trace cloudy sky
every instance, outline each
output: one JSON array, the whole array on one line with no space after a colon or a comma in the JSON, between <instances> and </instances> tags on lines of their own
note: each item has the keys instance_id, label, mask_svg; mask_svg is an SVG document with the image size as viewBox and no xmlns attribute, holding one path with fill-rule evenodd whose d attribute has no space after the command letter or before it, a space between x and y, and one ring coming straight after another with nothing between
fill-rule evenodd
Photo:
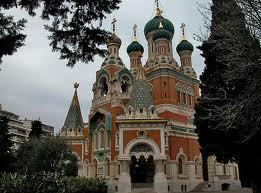
<instances>
[{"instance_id":1,"label":"cloudy sky","mask_svg":"<svg viewBox=\"0 0 261 193\"><path fill-rule=\"evenodd\" d=\"M59 53L52 53L47 37L48 33L43 29L44 22L37 17L30 18L22 11L11 11L17 18L25 17L29 20L25 31L27 35L26 46L22 47L12 56L4 57L0 73L0 102L4 109L18 114L21 118L36 119L40 118L43 123L51 125L55 127L55 132L59 131L63 124L74 92L73 83L78 82L81 84L78 90L78 94L84 121L88 122L88 115L93 95L92 90L92 86L95 80L95 72L100 69L103 59L96 56L95 63L77 63L74 68L70 68L66 67L66 61L59 60ZM138 38L146 50L147 44L143 32L144 27L147 22L155 16L155 5L154 0L123 0L119 10L108 16L104 23L103 28L111 30L111 22L114 17L118 19L117 28L118 35L123 41L120 52L121 57L127 67L129 67L129 58L126 52L126 48L132 39L132 28L134 24L138 24ZM161 0L160 2L164 17L172 21L176 30L173 45L175 49L181 38L180 26L183 21L187 26L187 37L194 46L201 44L193 39L193 33L199 34L203 24L202 17L198 11L196 0ZM195 49L193 56L193 65L197 73L201 74L204 67L204 60L200 55L200 51ZM198 0L199 3L207 3L209 0ZM143 63L145 62L147 53L144 54ZM179 61L179 56L175 53L176 60Z\"/></svg>"}]
</instances>

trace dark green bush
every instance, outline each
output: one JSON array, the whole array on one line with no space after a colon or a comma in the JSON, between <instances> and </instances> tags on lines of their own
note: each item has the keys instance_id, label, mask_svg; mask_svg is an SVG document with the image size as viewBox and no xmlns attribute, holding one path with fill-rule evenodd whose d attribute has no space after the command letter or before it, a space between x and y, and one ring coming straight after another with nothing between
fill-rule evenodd
<instances>
[{"instance_id":1,"label":"dark green bush","mask_svg":"<svg viewBox=\"0 0 261 193\"><path fill-rule=\"evenodd\" d=\"M78 177L76 178L72 178L68 179L69 184L72 191L72 193L107 193L107 184L103 179L95 178L90 178Z\"/></svg>"},{"instance_id":2,"label":"dark green bush","mask_svg":"<svg viewBox=\"0 0 261 193\"><path fill-rule=\"evenodd\" d=\"M56 175L52 173L37 173L31 174L32 173L24 175L14 174L4 174L0 179L0 193L107 193L107 184L103 179L93 178L76 177L72 178L60 178Z\"/></svg>"},{"instance_id":3,"label":"dark green bush","mask_svg":"<svg viewBox=\"0 0 261 193\"><path fill-rule=\"evenodd\" d=\"M54 174L48 173L33 173L35 174L25 175L20 175L4 174L0 180L0 192L3 193L71 193L66 179L56 177Z\"/></svg>"}]
</instances>

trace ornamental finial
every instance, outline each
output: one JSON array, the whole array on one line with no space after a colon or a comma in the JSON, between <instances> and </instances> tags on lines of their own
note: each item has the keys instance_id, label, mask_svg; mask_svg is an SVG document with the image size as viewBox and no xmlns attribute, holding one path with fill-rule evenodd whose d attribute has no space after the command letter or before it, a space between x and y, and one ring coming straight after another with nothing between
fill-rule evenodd
<instances>
[{"instance_id":1,"label":"ornamental finial","mask_svg":"<svg viewBox=\"0 0 261 193\"><path fill-rule=\"evenodd\" d=\"M116 33L116 25L117 19L115 18L113 18L112 24L113 32L114 36Z\"/></svg>"},{"instance_id":2,"label":"ornamental finial","mask_svg":"<svg viewBox=\"0 0 261 193\"><path fill-rule=\"evenodd\" d=\"M182 40L186 40L185 28L186 26L183 22L180 28L182 29Z\"/></svg>"},{"instance_id":3,"label":"ornamental finial","mask_svg":"<svg viewBox=\"0 0 261 193\"><path fill-rule=\"evenodd\" d=\"M161 16L162 10L160 9L159 0L155 0L156 6L157 6L156 11L156 16Z\"/></svg>"},{"instance_id":4,"label":"ornamental finial","mask_svg":"<svg viewBox=\"0 0 261 193\"><path fill-rule=\"evenodd\" d=\"M74 85L75 90L76 92L79 86L79 83L75 82Z\"/></svg>"},{"instance_id":5,"label":"ornamental finial","mask_svg":"<svg viewBox=\"0 0 261 193\"><path fill-rule=\"evenodd\" d=\"M133 38L133 41L137 41L137 25L135 24L133 28L133 34L134 32L133 36L134 34Z\"/></svg>"}]
</instances>

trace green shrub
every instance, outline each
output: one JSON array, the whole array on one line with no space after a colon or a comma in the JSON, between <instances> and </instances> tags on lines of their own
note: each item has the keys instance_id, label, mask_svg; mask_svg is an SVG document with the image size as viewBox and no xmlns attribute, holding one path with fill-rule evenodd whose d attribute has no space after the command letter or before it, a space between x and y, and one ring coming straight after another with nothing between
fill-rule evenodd
<instances>
[{"instance_id":1,"label":"green shrub","mask_svg":"<svg viewBox=\"0 0 261 193\"><path fill-rule=\"evenodd\" d=\"M97 178L90 178L78 177L76 178L69 178L68 181L70 188L71 186L72 193L107 193L107 184L103 179Z\"/></svg>"},{"instance_id":2,"label":"green shrub","mask_svg":"<svg viewBox=\"0 0 261 193\"><path fill-rule=\"evenodd\" d=\"M0 192L3 193L71 193L71 192L66 179L60 178L51 173L33 173L35 174L20 175L4 174L0 179Z\"/></svg>"}]
</instances>

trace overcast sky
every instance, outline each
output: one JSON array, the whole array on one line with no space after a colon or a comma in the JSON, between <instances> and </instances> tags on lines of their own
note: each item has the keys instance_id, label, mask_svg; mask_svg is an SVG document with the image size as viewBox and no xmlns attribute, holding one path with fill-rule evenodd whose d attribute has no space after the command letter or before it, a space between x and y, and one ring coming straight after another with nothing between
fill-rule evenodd
<instances>
[{"instance_id":1,"label":"overcast sky","mask_svg":"<svg viewBox=\"0 0 261 193\"><path fill-rule=\"evenodd\" d=\"M22 11L15 11L11 12L18 18L25 17L28 21L25 32L27 34L26 45L18 50L13 56L4 57L0 73L0 104L2 104L4 109L18 114L21 118L34 119L40 118L43 123L54 126L57 133L63 125L74 91L73 86L74 82L79 82L80 86L78 90L78 94L84 121L88 122L88 115L93 95L92 90L92 86L95 80L95 72L100 69L103 58L96 57L95 62L85 64L81 63L77 63L74 68L70 68L66 67L66 61L59 60L59 53L52 53L47 37L48 33L43 29L44 22L37 17L30 18ZM111 22L114 17L118 19L117 28L117 32L123 43L120 51L120 55L125 64L129 69L129 58L126 52L126 48L132 39L132 28L134 24L138 24L138 38L140 43L144 46L145 50L143 61L145 64L147 53L147 45L143 30L146 23L155 16L155 5L154 0L124 0L120 5L120 9L108 16L104 23L103 27L108 30L111 30ZM180 26L183 21L187 26L187 38L195 47L201 43L193 40L193 33L198 34L203 23L202 18L197 9L197 5L195 0L161 0L160 2L164 17L172 21L175 27L175 34L173 44L174 51L181 38ZM193 66L198 75L202 73L204 66L204 60L200 55L200 51L196 48L193 54ZM198 0L198 2L206 3L210 0ZM179 57L175 52L175 58L179 63Z\"/></svg>"}]
</instances>

